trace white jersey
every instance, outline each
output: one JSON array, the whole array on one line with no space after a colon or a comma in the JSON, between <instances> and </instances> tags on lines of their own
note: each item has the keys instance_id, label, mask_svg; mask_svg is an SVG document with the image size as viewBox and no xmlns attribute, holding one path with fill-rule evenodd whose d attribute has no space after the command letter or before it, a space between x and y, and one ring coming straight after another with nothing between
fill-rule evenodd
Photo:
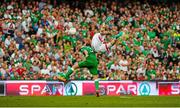
<instances>
[{"instance_id":1,"label":"white jersey","mask_svg":"<svg viewBox=\"0 0 180 108\"><path fill-rule=\"evenodd\" d=\"M104 44L104 36L103 36L99 33L97 33L93 36L91 44L92 48L94 48L95 51L98 52L100 51L103 52L108 50L107 45L108 44Z\"/></svg>"}]
</instances>

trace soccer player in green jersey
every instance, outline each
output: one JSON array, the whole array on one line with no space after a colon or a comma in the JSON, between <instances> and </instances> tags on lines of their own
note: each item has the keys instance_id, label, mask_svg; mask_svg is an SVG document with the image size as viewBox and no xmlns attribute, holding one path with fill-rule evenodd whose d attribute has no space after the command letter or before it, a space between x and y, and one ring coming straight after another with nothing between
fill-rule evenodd
<instances>
[{"instance_id":1,"label":"soccer player in green jersey","mask_svg":"<svg viewBox=\"0 0 180 108\"><path fill-rule=\"evenodd\" d=\"M90 72L93 76L93 79L95 82L96 96L99 97L99 88L98 73L97 69L98 67L98 61L95 53L92 48L88 46L85 46L81 48L81 52L85 55L85 60L83 61L79 61L81 62L76 63L71 67L73 68L69 68L67 73L66 73L65 77L60 77L59 79L64 81L68 80L71 74L74 74L72 73L76 71L73 71L79 68L88 68Z\"/></svg>"}]
</instances>

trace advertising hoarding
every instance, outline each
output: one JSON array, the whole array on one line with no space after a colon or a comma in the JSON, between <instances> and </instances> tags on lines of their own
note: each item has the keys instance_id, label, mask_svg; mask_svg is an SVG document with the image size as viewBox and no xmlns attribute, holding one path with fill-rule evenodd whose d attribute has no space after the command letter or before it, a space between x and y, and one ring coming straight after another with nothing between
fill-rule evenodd
<instances>
[{"instance_id":1,"label":"advertising hoarding","mask_svg":"<svg viewBox=\"0 0 180 108\"><path fill-rule=\"evenodd\" d=\"M1 96L6 95L10 95L17 96L15 95L26 96L50 96L54 95L59 96L77 96L90 95L94 95L95 91L94 81L71 81L64 85L64 83L62 82L54 81L48 82L50 81L4 81L0 82L0 94ZM114 96L130 95L135 96L140 96L147 95L145 96L152 95L157 95L161 96L166 95L180 95L180 81L166 82L159 81L161 82L151 81L99 81L100 85L99 86L101 95Z\"/></svg>"},{"instance_id":2,"label":"advertising hoarding","mask_svg":"<svg viewBox=\"0 0 180 108\"><path fill-rule=\"evenodd\" d=\"M180 82L176 81L177 82L158 82L158 84L159 96L168 95L180 95Z\"/></svg>"},{"instance_id":3,"label":"advertising hoarding","mask_svg":"<svg viewBox=\"0 0 180 108\"><path fill-rule=\"evenodd\" d=\"M158 95L158 89L156 85L156 82L151 82L135 81L100 81L100 94L103 95L119 96L120 95L134 95L132 96L141 95ZM95 93L95 87L93 81L88 81L90 82L83 82L83 95L91 95Z\"/></svg>"},{"instance_id":4,"label":"advertising hoarding","mask_svg":"<svg viewBox=\"0 0 180 108\"><path fill-rule=\"evenodd\" d=\"M139 81L137 82L138 90L137 88L138 94L138 95L143 96L154 95L158 95L158 88L156 82L146 81Z\"/></svg>"},{"instance_id":5,"label":"advertising hoarding","mask_svg":"<svg viewBox=\"0 0 180 108\"><path fill-rule=\"evenodd\" d=\"M82 87L84 87L82 85L83 81L71 81L67 83L64 87L64 96L82 96L82 89L83 91Z\"/></svg>"},{"instance_id":6,"label":"advertising hoarding","mask_svg":"<svg viewBox=\"0 0 180 108\"><path fill-rule=\"evenodd\" d=\"M6 87L5 89L5 83L2 81L0 81L0 96L5 96L5 95L6 89L5 91Z\"/></svg>"},{"instance_id":7,"label":"advertising hoarding","mask_svg":"<svg viewBox=\"0 0 180 108\"><path fill-rule=\"evenodd\" d=\"M57 95L61 95L59 96L63 95L63 93L64 83L60 82L54 82L38 81L7 81L6 84L6 95L12 95L29 96L42 96Z\"/></svg>"},{"instance_id":8,"label":"advertising hoarding","mask_svg":"<svg viewBox=\"0 0 180 108\"><path fill-rule=\"evenodd\" d=\"M137 95L137 83L132 81L100 81L100 94L103 95L113 95L111 96L116 95L114 96L121 95ZM94 83L93 81L89 82L91 81L87 82L83 82L83 95L90 95L95 93L95 88Z\"/></svg>"}]
</instances>

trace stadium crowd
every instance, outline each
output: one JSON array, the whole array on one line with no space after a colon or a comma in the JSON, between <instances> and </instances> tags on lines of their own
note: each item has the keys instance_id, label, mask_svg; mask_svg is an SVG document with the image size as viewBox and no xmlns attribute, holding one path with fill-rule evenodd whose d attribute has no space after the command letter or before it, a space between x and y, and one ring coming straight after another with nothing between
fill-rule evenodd
<instances>
[{"instance_id":1,"label":"stadium crowd","mask_svg":"<svg viewBox=\"0 0 180 108\"><path fill-rule=\"evenodd\" d=\"M77 61L81 61L83 57L79 50L82 46L87 44L94 34L99 32L101 28L107 31L111 34L106 36L107 43L115 34L122 30L124 34L112 48L110 53L105 52L103 53L98 52L97 55L99 61L98 72L102 80L180 80L180 37L173 34L179 34L180 16L178 8L180 9L180 5L178 1L168 3L162 0L146 0L140 1L124 0L104 0L100 1L92 0L88 1L74 0L73 1L63 0L3 0L5 1L0 3L0 80L58 80L58 75L67 72L67 68ZM91 80L91 76L87 69L77 70L76 74L71 76L71 79L80 80Z\"/></svg>"}]
</instances>

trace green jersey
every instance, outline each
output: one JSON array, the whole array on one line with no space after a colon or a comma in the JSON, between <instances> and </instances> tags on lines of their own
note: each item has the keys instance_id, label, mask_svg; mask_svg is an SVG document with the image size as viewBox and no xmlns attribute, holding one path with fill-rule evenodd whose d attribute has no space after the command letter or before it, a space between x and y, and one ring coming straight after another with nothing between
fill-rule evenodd
<instances>
[{"instance_id":1,"label":"green jersey","mask_svg":"<svg viewBox=\"0 0 180 108\"><path fill-rule=\"evenodd\" d=\"M97 69L98 65L98 61L94 52L92 48L88 46L85 46L81 48L81 52L87 51L88 53L88 57L87 55L86 60L79 62L78 64L80 68L84 68L84 67L88 68L91 74L96 75L98 74Z\"/></svg>"},{"instance_id":2,"label":"green jersey","mask_svg":"<svg viewBox=\"0 0 180 108\"><path fill-rule=\"evenodd\" d=\"M87 51L88 53L88 55L95 54L92 48L88 46L85 46L81 48L81 52Z\"/></svg>"}]
</instances>

